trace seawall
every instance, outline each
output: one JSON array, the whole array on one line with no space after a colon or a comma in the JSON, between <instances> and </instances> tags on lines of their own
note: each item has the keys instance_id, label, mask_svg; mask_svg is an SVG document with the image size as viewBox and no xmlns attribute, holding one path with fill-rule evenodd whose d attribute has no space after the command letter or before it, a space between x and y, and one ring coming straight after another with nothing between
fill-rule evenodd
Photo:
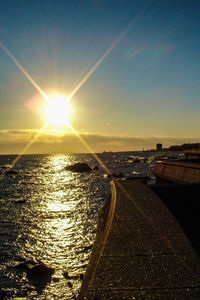
<instances>
[{"instance_id":1,"label":"seawall","mask_svg":"<svg viewBox=\"0 0 200 300\"><path fill-rule=\"evenodd\" d=\"M156 177L157 183L164 183L165 181L169 182L180 183L200 183L200 163L194 163L187 161L182 162L180 161L163 161L159 163L158 163L155 168L153 172L153 173Z\"/></svg>"},{"instance_id":2,"label":"seawall","mask_svg":"<svg viewBox=\"0 0 200 300\"><path fill-rule=\"evenodd\" d=\"M97 224L97 228L96 237L94 241L92 250L89 261L81 288L79 294L77 298L79 300L84 298L88 291L88 289L92 280L99 262L99 260L101 256L104 249L107 238L111 228L114 215L115 211L116 201L116 190L114 182L111 182L111 196L107 201L105 205L101 211L99 213Z\"/></svg>"},{"instance_id":3,"label":"seawall","mask_svg":"<svg viewBox=\"0 0 200 300\"><path fill-rule=\"evenodd\" d=\"M200 259L184 232L171 213L157 195L139 180L131 180L123 182L117 181L111 183L112 197L107 203L104 209L100 212L96 237L89 262L79 294L78 299L179 299L200 299Z\"/></svg>"}]
</instances>

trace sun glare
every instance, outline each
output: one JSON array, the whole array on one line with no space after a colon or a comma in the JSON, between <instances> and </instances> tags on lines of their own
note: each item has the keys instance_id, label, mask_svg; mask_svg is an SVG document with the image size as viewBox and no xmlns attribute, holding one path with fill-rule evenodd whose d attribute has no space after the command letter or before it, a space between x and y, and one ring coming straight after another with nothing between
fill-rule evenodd
<instances>
[{"instance_id":1,"label":"sun glare","mask_svg":"<svg viewBox=\"0 0 200 300\"><path fill-rule=\"evenodd\" d=\"M69 103L69 98L61 94L54 94L47 97L45 107L45 116L49 125L60 126L69 124L69 120L71 111Z\"/></svg>"}]
</instances>

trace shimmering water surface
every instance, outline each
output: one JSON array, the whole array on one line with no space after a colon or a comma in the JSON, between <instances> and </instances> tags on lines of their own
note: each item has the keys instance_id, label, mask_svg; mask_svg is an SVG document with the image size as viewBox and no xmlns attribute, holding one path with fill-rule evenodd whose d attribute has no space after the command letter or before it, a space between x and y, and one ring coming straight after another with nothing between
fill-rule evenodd
<instances>
[{"instance_id":1,"label":"shimmering water surface","mask_svg":"<svg viewBox=\"0 0 200 300\"><path fill-rule=\"evenodd\" d=\"M105 172L101 166L99 170L88 173L75 173L64 170L65 166L78 162L86 162L92 167L98 165L94 158L89 154L74 155L24 155L13 168L17 171L17 175L5 175L0 183L0 288L6 291L10 297L27 297L27 299L70 299L77 294L81 283L80 274L84 274L89 257L96 230L97 214L107 199L110 193L110 180L104 176ZM140 153L103 153L98 155L112 173L123 173L125 177L134 174L151 174L151 170L154 164L148 163L133 163L134 157ZM25 270L16 268L18 264L28 260L42 262L55 268L55 273L50 283L41 285L30 280ZM15 156L0 156L0 165L4 166L13 162ZM62 275L66 271L73 275L72 279L67 279ZM146 152L145 156L153 155ZM139 155L144 156L144 152Z\"/></svg>"}]
</instances>

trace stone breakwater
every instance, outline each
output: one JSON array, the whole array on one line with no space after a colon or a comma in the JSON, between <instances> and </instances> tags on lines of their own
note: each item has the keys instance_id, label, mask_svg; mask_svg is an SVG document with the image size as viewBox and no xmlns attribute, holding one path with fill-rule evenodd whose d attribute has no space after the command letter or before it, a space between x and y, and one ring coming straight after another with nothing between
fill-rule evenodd
<instances>
[{"instance_id":1,"label":"stone breakwater","mask_svg":"<svg viewBox=\"0 0 200 300\"><path fill-rule=\"evenodd\" d=\"M154 170L153 169L153 173L156 177L156 181L158 184L161 183L171 182L178 183L194 183L199 184L200 182L200 162L196 163L185 160L186 161L173 161L175 162L169 161L163 161L157 164Z\"/></svg>"},{"instance_id":2,"label":"stone breakwater","mask_svg":"<svg viewBox=\"0 0 200 300\"><path fill-rule=\"evenodd\" d=\"M116 202L116 191L115 187L114 182L111 182L111 196L108 200L103 208L99 213L97 225L97 229L96 236L93 246L92 251L81 288L77 299L84 299L84 297L87 293L89 287L97 268L100 258L102 255L111 227L114 215Z\"/></svg>"},{"instance_id":3,"label":"stone breakwater","mask_svg":"<svg viewBox=\"0 0 200 300\"><path fill-rule=\"evenodd\" d=\"M94 244L89 262L79 294L77 299L147 299L148 297L152 299L174 299L178 297L181 299L196 299L200 298L200 260L188 239L180 226L167 208L154 192L139 180L131 180L122 182L116 181L111 183L112 196L99 216L97 235Z\"/></svg>"}]
</instances>

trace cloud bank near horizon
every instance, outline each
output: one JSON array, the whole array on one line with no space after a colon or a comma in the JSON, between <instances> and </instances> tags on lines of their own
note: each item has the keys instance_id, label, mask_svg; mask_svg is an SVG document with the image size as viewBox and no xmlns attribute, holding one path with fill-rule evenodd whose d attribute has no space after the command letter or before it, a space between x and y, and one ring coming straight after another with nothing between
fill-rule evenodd
<instances>
[{"instance_id":1,"label":"cloud bank near horizon","mask_svg":"<svg viewBox=\"0 0 200 300\"><path fill-rule=\"evenodd\" d=\"M35 140L34 136L38 133L38 129L5 129L0 131L0 154L16 154L21 153L27 144L33 139L33 142L25 153L30 154L55 153L83 153L88 151L82 143L73 133L65 131L53 130L45 129L47 130L42 130ZM192 138L184 137L186 138L166 137L148 137L126 136L118 136L89 133L79 133L82 139L89 145L93 152L112 151L127 151L155 149L156 143L162 143L164 148L173 145L180 145L184 143L195 143L200 141L200 138Z\"/></svg>"}]
</instances>

